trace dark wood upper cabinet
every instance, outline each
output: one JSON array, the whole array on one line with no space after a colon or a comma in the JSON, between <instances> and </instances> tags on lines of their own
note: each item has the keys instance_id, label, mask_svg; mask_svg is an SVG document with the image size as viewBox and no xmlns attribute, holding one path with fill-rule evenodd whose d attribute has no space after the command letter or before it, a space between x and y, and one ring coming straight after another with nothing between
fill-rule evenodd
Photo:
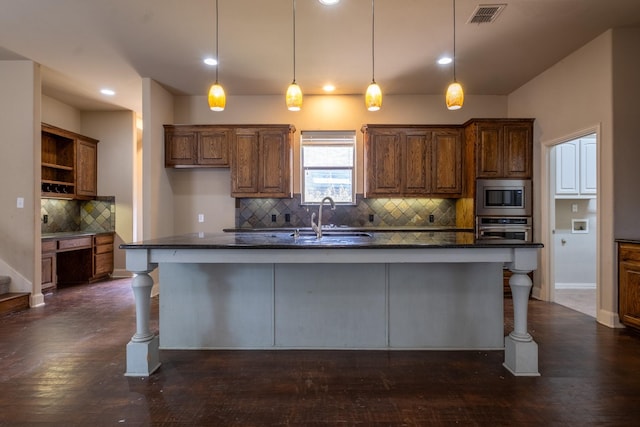
<instances>
[{"instance_id":1,"label":"dark wood upper cabinet","mask_svg":"<svg viewBox=\"0 0 640 427\"><path fill-rule=\"evenodd\" d=\"M292 170L292 136L295 131L295 127L288 125L258 125L239 127L235 129L231 153L231 196L236 197L292 197L293 193Z\"/></svg>"},{"instance_id":2,"label":"dark wood upper cabinet","mask_svg":"<svg viewBox=\"0 0 640 427\"><path fill-rule=\"evenodd\" d=\"M365 159L365 197L459 197L462 192L462 130L458 127L368 125L363 127Z\"/></svg>"},{"instance_id":3,"label":"dark wood upper cabinet","mask_svg":"<svg viewBox=\"0 0 640 427\"><path fill-rule=\"evenodd\" d=\"M204 130L198 133L197 154L197 164L202 165L222 167L226 167L230 166L229 157L230 152L229 148L232 137L232 130L225 128L216 128L218 129Z\"/></svg>"},{"instance_id":4,"label":"dark wood upper cabinet","mask_svg":"<svg viewBox=\"0 0 640 427\"><path fill-rule=\"evenodd\" d=\"M165 137L165 167L185 168L192 167L229 167L230 144L234 133L231 128L212 125L164 125Z\"/></svg>"},{"instance_id":5,"label":"dark wood upper cabinet","mask_svg":"<svg viewBox=\"0 0 640 427\"><path fill-rule=\"evenodd\" d=\"M75 199L91 199L97 195L97 148L98 140L53 126L43 123L41 133L41 177L42 197Z\"/></svg>"},{"instance_id":6,"label":"dark wood upper cabinet","mask_svg":"<svg viewBox=\"0 0 640 427\"><path fill-rule=\"evenodd\" d=\"M77 165L76 174L76 197L81 198L86 197L91 198L97 196L97 142L82 138L78 138L76 148Z\"/></svg>"},{"instance_id":7,"label":"dark wood upper cabinet","mask_svg":"<svg viewBox=\"0 0 640 427\"><path fill-rule=\"evenodd\" d=\"M496 120L485 120L471 121L468 125L472 130L466 134L473 139L475 146L476 178L515 178L532 179L533 119L498 119Z\"/></svg>"}]
</instances>

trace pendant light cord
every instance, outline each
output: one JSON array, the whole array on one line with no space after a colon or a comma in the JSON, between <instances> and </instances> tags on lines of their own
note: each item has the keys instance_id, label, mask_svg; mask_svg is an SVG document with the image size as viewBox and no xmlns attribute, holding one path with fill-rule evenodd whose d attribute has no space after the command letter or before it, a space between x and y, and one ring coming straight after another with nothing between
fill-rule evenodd
<instances>
[{"instance_id":1,"label":"pendant light cord","mask_svg":"<svg viewBox=\"0 0 640 427\"><path fill-rule=\"evenodd\" d=\"M372 0L372 82L375 83L375 0Z\"/></svg>"},{"instance_id":2,"label":"pendant light cord","mask_svg":"<svg viewBox=\"0 0 640 427\"><path fill-rule=\"evenodd\" d=\"M453 72L454 82L456 82L456 28L456 0L453 0Z\"/></svg>"},{"instance_id":3,"label":"pendant light cord","mask_svg":"<svg viewBox=\"0 0 640 427\"><path fill-rule=\"evenodd\" d=\"M296 81L296 0L292 0L292 2L293 8L292 6L293 14L293 82L295 85Z\"/></svg>"},{"instance_id":4,"label":"pendant light cord","mask_svg":"<svg viewBox=\"0 0 640 427\"><path fill-rule=\"evenodd\" d=\"M218 21L218 15L219 17L218 8L218 0L216 0L216 62L217 60L216 69L216 76L215 83L217 86L218 82L218 73L220 61L219 56L219 42L218 44L219 35L218 26L219 28Z\"/></svg>"}]
</instances>

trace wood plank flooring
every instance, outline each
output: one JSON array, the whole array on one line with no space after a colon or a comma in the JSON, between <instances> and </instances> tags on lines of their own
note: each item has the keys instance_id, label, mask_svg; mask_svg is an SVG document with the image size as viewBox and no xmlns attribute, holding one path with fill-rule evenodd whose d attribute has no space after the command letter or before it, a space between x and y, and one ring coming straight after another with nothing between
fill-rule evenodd
<instances>
[{"instance_id":1,"label":"wood plank flooring","mask_svg":"<svg viewBox=\"0 0 640 427\"><path fill-rule=\"evenodd\" d=\"M540 347L540 377L512 377L502 366L502 351L225 351L161 351L162 368L149 378L125 378L125 345L135 331L135 311L129 280L118 280L62 289L45 297L46 306L0 317L0 426L109 426L113 425L154 426L315 426L336 425L423 426L428 425L509 426L573 425L636 426L640 419L640 337L626 330L609 329L596 323L593 318L556 304L530 300L529 329ZM152 300L152 328L157 330L158 298ZM511 301L505 298L505 311L511 317Z\"/></svg>"}]
</instances>

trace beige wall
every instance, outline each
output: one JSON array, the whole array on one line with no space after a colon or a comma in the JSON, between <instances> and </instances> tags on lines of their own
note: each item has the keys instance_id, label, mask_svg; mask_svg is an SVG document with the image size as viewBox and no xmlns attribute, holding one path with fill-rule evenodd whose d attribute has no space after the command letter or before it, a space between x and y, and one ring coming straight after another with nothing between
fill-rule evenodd
<instances>
[{"instance_id":1,"label":"beige wall","mask_svg":"<svg viewBox=\"0 0 640 427\"><path fill-rule=\"evenodd\" d=\"M70 131L82 134L82 115L81 111L77 109L45 95L43 95L41 99L42 111L42 122Z\"/></svg>"},{"instance_id":2,"label":"beige wall","mask_svg":"<svg viewBox=\"0 0 640 427\"><path fill-rule=\"evenodd\" d=\"M534 133L534 177L535 238L546 245L541 251L539 272L536 276L534 295L546 300L551 299L551 235L552 225L549 221L549 203L551 199L549 188L549 153L551 146L577 136L587 130L599 130L598 141L598 209L600 221L598 225L599 264L598 269L598 321L609 326L617 325L617 285L613 236L613 148L612 79L612 31L607 31L514 92L509 97L509 116L530 116L536 118Z\"/></svg>"},{"instance_id":3,"label":"beige wall","mask_svg":"<svg viewBox=\"0 0 640 427\"><path fill-rule=\"evenodd\" d=\"M118 247L121 243L133 241L133 205L134 157L136 142L136 120L135 113L131 111L117 111L113 112L86 112L82 114L82 134L93 137L99 140L98 149L98 196L115 196L115 218L116 232L114 248L114 277L128 276L125 266L125 252Z\"/></svg>"},{"instance_id":4,"label":"beige wall","mask_svg":"<svg viewBox=\"0 0 640 427\"><path fill-rule=\"evenodd\" d=\"M39 66L30 61L0 61L0 126L3 130L0 137L2 152L0 159L0 180L3 184L0 194L0 274L12 277L11 292L32 292L31 305L40 305L43 301L40 285L41 278L40 258L33 255L40 252L39 194L40 190L40 76ZM17 208L17 197L24 198L24 208Z\"/></svg>"},{"instance_id":5,"label":"beige wall","mask_svg":"<svg viewBox=\"0 0 640 427\"><path fill-rule=\"evenodd\" d=\"M640 228L638 221L640 210L640 193L637 186L640 181L640 168L638 164L640 157L640 137L639 133L640 111L638 104L640 97L640 28L627 28L613 30L613 113L615 118L613 132L615 144L614 157L613 161L615 166L613 179L615 183L614 192L614 233L616 238L623 238L640 240Z\"/></svg>"},{"instance_id":6,"label":"beige wall","mask_svg":"<svg viewBox=\"0 0 640 427\"><path fill-rule=\"evenodd\" d=\"M357 130L357 192L363 192L363 173L361 167L363 163L362 136L360 130L363 124L375 123L396 124L461 124L473 117L506 117L506 96L468 96L463 109L456 111L447 111L443 96L385 96L381 111L373 113L366 110L362 95L344 96L306 96L301 112L289 112L286 108L283 95L267 96L228 96L225 112L213 112L209 110L205 96L175 98L174 124L293 124L296 128L294 139L294 192L300 192L299 143L300 130ZM230 176L228 170L168 170L167 174L175 200L174 209L174 230L177 234L202 231L219 231L224 228L234 226L235 200L230 197ZM205 215L205 223L197 223L197 216L200 212Z\"/></svg>"},{"instance_id":7,"label":"beige wall","mask_svg":"<svg viewBox=\"0 0 640 427\"><path fill-rule=\"evenodd\" d=\"M171 170L164 170L164 143L163 124L173 122L173 99L170 93L156 82L147 78L143 78L143 118L144 126L142 142L142 155L141 170L136 172L141 180L141 205L136 204L135 209L141 209L142 227L141 233L142 240L174 235L174 197L170 180Z\"/></svg>"}]
</instances>

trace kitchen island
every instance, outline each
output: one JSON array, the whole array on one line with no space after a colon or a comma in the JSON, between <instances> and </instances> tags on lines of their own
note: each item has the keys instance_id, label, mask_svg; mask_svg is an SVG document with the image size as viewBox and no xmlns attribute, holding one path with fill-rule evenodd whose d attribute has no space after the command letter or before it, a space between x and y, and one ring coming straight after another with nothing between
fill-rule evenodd
<instances>
[{"instance_id":1,"label":"kitchen island","mask_svg":"<svg viewBox=\"0 0 640 427\"><path fill-rule=\"evenodd\" d=\"M527 331L527 305L531 281L527 274L536 268L539 244L516 241L475 241L473 233L451 231L373 232L326 230L321 239L305 232L198 233L120 245L126 250L127 269L135 274L132 284L136 301L136 332L127 346L127 376L147 376L160 366L159 349L354 349L505 350L504 366L515 375L538 375L537 345ZM513 272L510 281L514 303L514 330L504 338L502 272L504 265ZM149 273L159 267L160 289L159 337L151 332L149 326L150 297L153 281Z\"/></svg>"}]
</instances>

